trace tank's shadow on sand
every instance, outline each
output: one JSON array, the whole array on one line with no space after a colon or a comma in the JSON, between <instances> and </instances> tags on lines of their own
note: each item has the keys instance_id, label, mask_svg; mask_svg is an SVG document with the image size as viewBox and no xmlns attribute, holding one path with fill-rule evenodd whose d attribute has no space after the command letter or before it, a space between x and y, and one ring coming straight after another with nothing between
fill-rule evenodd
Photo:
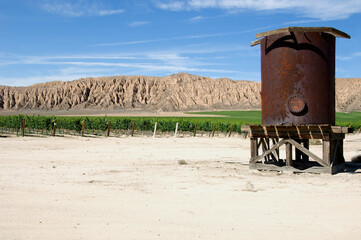
<instances>
[{"instance_id":1,"label":"tank's shadow on sand","mask_svg":"<svg viewBox=\"0 0 361 240\"><path fill-rule=\"evenodd\" d=\"M357 171L357 170L361 170L361 155L356 155L358 156L354 156L351 160L351 162L346 162L346 171L344 172L359 174L361 174L361 171Z\"/></svg>"}]
</instances>

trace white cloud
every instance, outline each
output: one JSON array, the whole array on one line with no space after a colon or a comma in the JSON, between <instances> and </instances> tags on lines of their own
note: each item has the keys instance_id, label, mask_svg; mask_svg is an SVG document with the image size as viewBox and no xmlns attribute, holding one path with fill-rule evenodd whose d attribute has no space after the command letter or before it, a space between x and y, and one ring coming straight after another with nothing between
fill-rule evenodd
<instances>
[{"instance_id":1,"label":"white cloud","mask_svg":"<svg viewBox=\"0 0 361 240\"><path fill-rule=\"evenodd\" d=\"M186 8L186 3L183 1L169 1L166 3L164 3L159 1L155 3L160 8L166 10L179 11L184 10L185 6Z\"/></svg>"},{"instance_id":2,"label":"white cloud","mask_svg":"<svg viewBox=\"0 0 361 240\"><path fill-rule=\"evenodd\" d=\"M361 52L355 52L348 56L337 56L336 59L342 61L347 61L355 59L353 58L361 57Z\"/></svg>"},{"instance_id":3,"label":"white cloud","mask_svg":"<svg viewBox=\"0 0 361 240\"><path fill-rule=\"evenodd\" d=\"M127 25L130 27L136 27L150 24L150 22L148 21L134 21L136 22L132 22Z\"/></svg>"},{"instance_id":4,"label":"white cloud","mask_svg":"<svg viewBox=\"0 0 361 240\"><path fill-rule=\"evenodd\" d=\"M228 69L220 62L206 56L202 58L198 56L193 57L194 51L191 49L173 51L172 49L167 51L159 51L139 52L102 55L66 55L60 56L56 55L44 56L32 56L0 55L0 61L3 65L7 65L5 59L10 60L7 66L19 65L24 70L19 77L5 76L0 74L0 85L22 86L49 81L65 81L77 79L83 77L112 76L116 72L121 72L123 75L129 73L135 73L138 75L145 75L149 74L164 75L169 73L184 72L199 74L203 73L227 76L234 75L239 75L241 72ZM213 53L215 51L221 51L221 48L213 49L206 48L201 54ZM226 51L230 50L234 51L235 47L227 46ZM201 51L200 47L196 48Z\"/></svg>"},{"instance_id":5,"label":"white cloud","mask_svg":"<svg viewBox=\"0 0 361 240\"><path fill-rule=\"evenodd\" d=\"M12 78L1 78L0 76L0 81L1 85L14 86L27 86L39 83L42 83L52 81L68 81L78 79L86 76L79 74L75 74L77 75L48 75L46 76L42 75L30 77Z\"/></svg>"},{"instance_id":6,"label":"white cloud","mask_svg":"<svg viewBox=\"0 0 361 240\"><path fill-rule=\"evenodd\" d=\"M196 22L205 20L210 19L214 19L221 18L226 16L228 15L224 15L210 16L212 17L207 16L207 17L200 15L197 16L189 19L188 21L192 22Z\"/></svg>"},{"instance_id":7,"label":"white cloud","mask_svg":"<svg viewBox=\"0 0 361 240\"><path fill-rule=\"evenodd\" d=\"M82 0L75 1L71 1L67 0L63 1L56 0L54 1L47 1L41 5L42 9L48 12L69 17L92 16L104 16L118 14L125 11L122 9L110 9L100 2L94 0L92 1L80 1Z\"/></svg>"},{"instance_id":8,"label":"white cloud","mask_svg":"<svg viewBox=\"0 0 361 240\"><path fill-rule=\"evenodd\" d=\"M129 41L123 42L103 43L101 43L90 45L92 47L97 47L114 46L131 45L149 43L167 41L177 40L196 39L201 39L205 38L218 37L232 35L242 34L246 33L255 32L269 28L271 26L267 26L267 27L260 28L249 30L239 31L229 32L219 33L207 34L191 35L175 37L165 38L156 39L144 40Z\"/></svg>"},{"instance_id":9,"label":"white cloud","mask_svg":"<svg viewBox=\"0 0 361 240\"><path fill-rule=\"evenodd\" d=\"M198 10L206 8L218 8L230 11L257 10L255 11L274 10L285 10L292 11L296 14L317 19L328 20L341 19L348 18L350 15L361 12L361 0L320 0L316 1L312 0L238 0L182 0L184 1L176 0L160 0L156 2L156 6L162 9L175 11L190 10Z\"/></svg>"},{"instance_id":10,"label":"white cloud","mask_svg":"<svg viewBox=\"0 0 361 240\"><path fill-rule=\"evenodd\" d=\"M112 15L122 13L125 11L122 9L116 9L114 10L100 10L94 13L96 14L93 15L103 16Z\"/></svg>"}]
</instances>

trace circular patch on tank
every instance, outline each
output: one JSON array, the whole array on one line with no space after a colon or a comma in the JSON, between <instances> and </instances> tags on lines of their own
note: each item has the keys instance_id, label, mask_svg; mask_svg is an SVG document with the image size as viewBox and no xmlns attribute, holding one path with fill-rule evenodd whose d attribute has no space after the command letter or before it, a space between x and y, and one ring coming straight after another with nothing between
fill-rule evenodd
<instances>
[{"instance_id":1,"label":"circular patch on tank","mask_svg":"<svg viewBox=\"0 0 361 240\"><path fill-rule=\"evenodd\" d=\"M298 116L303 115L307 113L307 106L306 102L302 96L298 95L293 95L289 97L287 105L290 112L293 114Z\"/></svg>"}]
</instances>

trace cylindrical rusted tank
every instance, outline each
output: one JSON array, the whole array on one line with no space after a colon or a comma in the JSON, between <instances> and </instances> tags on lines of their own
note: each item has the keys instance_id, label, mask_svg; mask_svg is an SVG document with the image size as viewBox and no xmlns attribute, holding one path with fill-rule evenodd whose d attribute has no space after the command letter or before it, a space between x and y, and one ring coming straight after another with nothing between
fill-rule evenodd
<instances>
[{"instance_id":1,"label":"cylindrical rusted tank","mask_svg":"<svg viewBox=\"0 0 361 240\"><path fill-rule=\"evenodd\" d=\"M261 71L262 124L265 125L271 125L290 124L294 125L311 124L328 124L335 125L335 36L349 38L348 35L332 28L313 28L289 27L259 34L255 36L264 37L252 45L261 44Z\"/></svg>"}]
</instances>

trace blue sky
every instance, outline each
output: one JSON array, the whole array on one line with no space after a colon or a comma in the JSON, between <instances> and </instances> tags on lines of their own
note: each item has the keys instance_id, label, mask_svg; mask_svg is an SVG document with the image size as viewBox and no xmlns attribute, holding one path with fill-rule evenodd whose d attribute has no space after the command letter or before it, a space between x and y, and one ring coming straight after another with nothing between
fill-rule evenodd
<instances>
[{"instance_id":1,"label":"blue sky","mask_svg":"<svg viewBox=\"0 0 361 240\"><path fill-rule=\"evenodd\" d=\"M236 80L247 80L260 81L260 46L250 47L250 43L255 40L255 34L261 32L289 26L328 26L336 28L351 35L351 39L336 38L336 77L361 77L361 0L292 0L143 0L87 0L0 0L0 85L25 86L37 83L57 80L66 81L87 77L128 75L164 76L180 72L217 78L226 77Z\"/></svg>"}]
</instances>

